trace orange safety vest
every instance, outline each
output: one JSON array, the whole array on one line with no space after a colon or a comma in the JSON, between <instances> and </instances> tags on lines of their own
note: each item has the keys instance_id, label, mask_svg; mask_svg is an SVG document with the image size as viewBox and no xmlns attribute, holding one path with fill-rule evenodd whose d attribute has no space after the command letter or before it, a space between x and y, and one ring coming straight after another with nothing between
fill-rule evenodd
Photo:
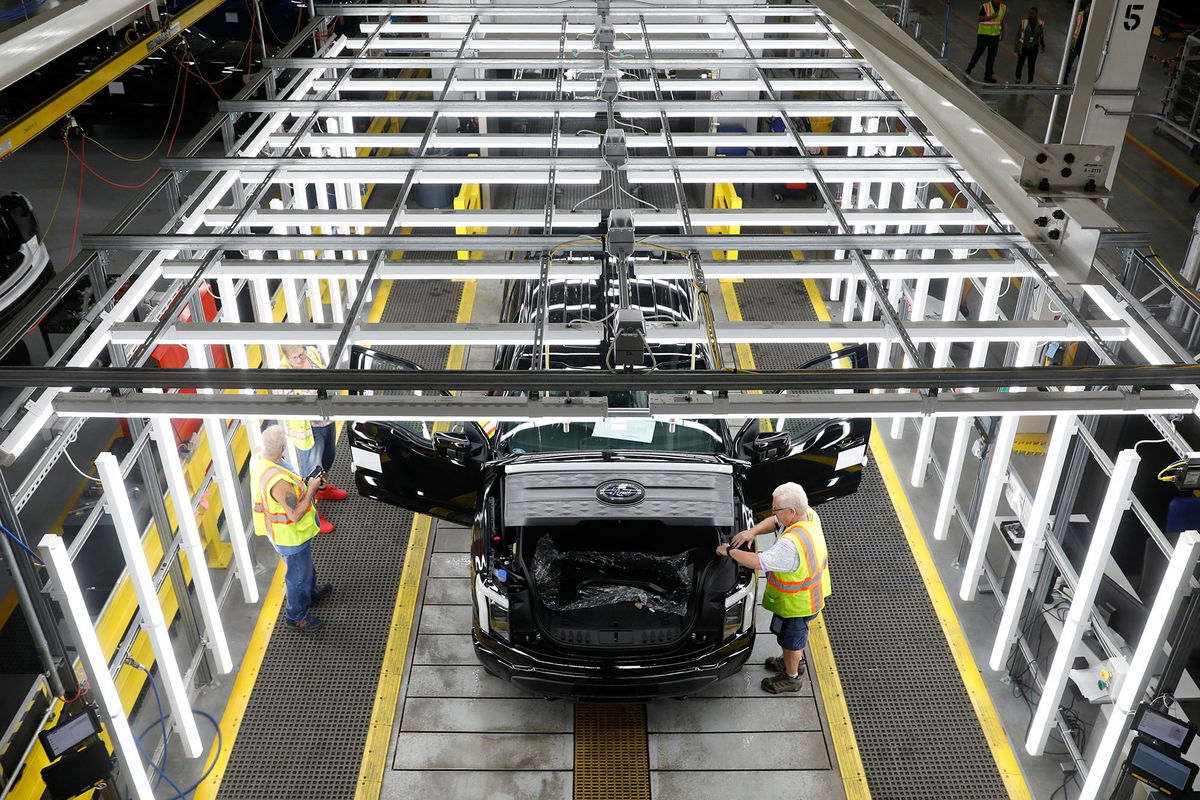
<instances>
[{"instance_id":1,"label":"orange safety vest","mask_svg":"<svg viewBox=\"0 0 1200 800\"><path fill-rule=\"evenodd\" d=\"M763 608L785 618L813 616L822 610L825 600L831 593L831 584L827 560L827 551L819 519L814 511L810 510L811 520L796 522L784 530L782 536L790 540L795 546L799 555L799 568L793 572L766 572L767 583L763 598Z\"/></svg>"}]
</instances>

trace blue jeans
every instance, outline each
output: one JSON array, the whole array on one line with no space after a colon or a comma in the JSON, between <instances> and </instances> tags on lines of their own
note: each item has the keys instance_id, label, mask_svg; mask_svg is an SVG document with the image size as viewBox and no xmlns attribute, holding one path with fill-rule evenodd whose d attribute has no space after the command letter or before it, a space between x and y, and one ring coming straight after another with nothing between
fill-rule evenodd
<instances>
[{"instance_id":1,"label":"blue jeans","mask_svg":"<svg viewBox=\"0 0 1200 800\"><path fill-rule=\"evenodd\" d=\"M299 622L307 616L312 597L317 588L315 566L312 560L311 540L299 545L284 545L271 543L285 563L285 589L286 599L284 612L286 617L293 622Z\"/></svg>"},{"instance_id":2,"label":"blue jeans","mask_svg":"<svg viewBox=\"0 0 1200 800\"><path fill-rule=\"evenodd\" d=\"M809 622L819 616L820 611L812 616L788 618L782 617L777 614L773 616L770 628L771 632L775 634L781 649L792 651L803 651L806 647L809 636Z\"/></svg>"},{"instance_id":3,"label":"blue jeans","mask_svg":"<svg viewBox=\"0 0 1200 800\"><path fill-rule=\"evenodd\" d=\"M335 457L336 429L335 424L312 428L314 446L308 450L297 450L298 459L300 463L300 477L306 477L313 468L319 464L324 471L328 472L332 469Z\"/></svg>"}]
</instances>

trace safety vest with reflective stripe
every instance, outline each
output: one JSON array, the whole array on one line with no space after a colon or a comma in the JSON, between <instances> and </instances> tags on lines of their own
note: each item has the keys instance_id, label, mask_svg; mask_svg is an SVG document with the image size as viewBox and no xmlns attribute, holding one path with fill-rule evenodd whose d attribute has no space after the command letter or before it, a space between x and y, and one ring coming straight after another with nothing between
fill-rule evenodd
<instances>
[{"instance_id":1,"label":"safety vest with reflective stripe","mask_svg":"<svg viewBox=\"0 0 1200 800\"><path fill-rule=\"evenodd\" d=\"M289 438L297 449L306 451L314 448L315 440L309 420L285 420L285 427ZM309 346L306 350L306 354L316 369L325 369L325 364L316 348ZM287 368L292 365L285 359L283 366ZM294 390L298 395L305 390Z\"/></svg>"},{"instance_id":2,"label":"safety vest with reflective stripe","mask_svg":"<svg viewBox=\"0 0 1200 800\"><path fill-rule=\"evenodd\" d=\"M810 510L811 520L797 522L784 530L782 536L794 544L799 555L799 568L793 572L766 572L767 583L763 598L763 608L785 618L812 616L822 610L825 600L831 593L831 585L827 561L827 552L820 522L815 511Z\"/></svg>"},{"instance_id":3,"label":"safety vest with reflective stripe","mask_svg":"<svg viewBox=\"0 0 1200 800\"><path fill-rule=\"evenodd\" d=\"M253 497L253 515L256 534L269 537L276 545L293 546L305 543L318 533L318 522L315 508L310 507L297 523L289 522L285 507L271 494L272 485L283 480L296 492L297 499L302 498L306 489L306 483L300 476L284 467L257 454L251 463L251 482Z\"/></svg>"},{"instance_id":4,"label":"safety vest with reflective stripe","mask_svg":"<svg viewBox=\"0 0 1200 800\"><path fill-rule=\"evenodd\" d=\"M989 10L989 15L995 17L992 20L979 22L977 30L979 35L994 36L1000 36L1002 32L1002 25L1006 10L1005 4L997 2L990 2L983 5Z\"/></svg>"}]
</instances>

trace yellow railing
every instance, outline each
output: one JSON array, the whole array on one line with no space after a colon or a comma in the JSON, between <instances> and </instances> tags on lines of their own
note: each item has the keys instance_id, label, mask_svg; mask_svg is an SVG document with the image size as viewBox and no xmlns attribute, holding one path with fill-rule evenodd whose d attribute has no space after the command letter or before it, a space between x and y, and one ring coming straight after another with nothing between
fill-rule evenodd
<instances>
[{"instance_id":1,"label":"yellow railing","mask_svg":"<svg viewBox=\"0 0 1200 800\"><path fill-rule=\"evenodd\" d=\"M453 206L455 210L478 210L482 208L482 196L480 184L462 184L458 193L454 199ZM461 235L483 234L487 232L487 228L478 226L455 226L456 234ZM480 260L483 256L482 251L475 251L459 250L456 257L460 260Z\"/></svg>"},{"instance_id":2,"label":"yellow railing","mask_svg":"<svg viewBox=\"0 0 1200 800\"><path fill-rule=\"evenodd\" d=\"M732 183L718 183L713 185L713 209L741 209L743 204L741 199ZM741 225L715 226L709 225L706 230L710 234L722 234L735 235L740 233ZM714 260L738 260L738 250L719 250L712 253Z\"/></svg>"}]
</instances>

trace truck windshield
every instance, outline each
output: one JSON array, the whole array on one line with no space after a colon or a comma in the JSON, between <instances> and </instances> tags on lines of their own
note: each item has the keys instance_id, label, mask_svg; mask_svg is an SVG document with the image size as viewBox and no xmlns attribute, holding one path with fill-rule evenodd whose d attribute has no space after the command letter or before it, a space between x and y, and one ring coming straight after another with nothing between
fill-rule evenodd
<instances>
[{"instance_id":1,"label":"truck windshield","mask_svg":"<svg viewBox=\"0 0 1200 800\"><path fill-rule=\"evenodd\" d=\"M686 420L662 421L630 415L618 416L599 422L576 421L568 422L529 421L500 423L498 430L501 451L510 454L607 450L650 450L712 454L726 452L724 423L718 420ZM649 394L644 391L631 390L614 392L549 392L553 396L579 396L606 397L610 409L649 408Z\"/></svg>"},{"instance_id":2,"label":"truck windshield","mask_svg":"<svg viewBox=\"0 0 1200 800\"><path fill-rule=\"evenodd\" d=\"M721 423L715 420L680 420L672 422L633 418L619 418L595 422L509 422L500 424L498 434L501 451L508 454L609 450L635 450L684 452L708 454L722 453L726 451Z\"/></svg>"}]
</instances>

